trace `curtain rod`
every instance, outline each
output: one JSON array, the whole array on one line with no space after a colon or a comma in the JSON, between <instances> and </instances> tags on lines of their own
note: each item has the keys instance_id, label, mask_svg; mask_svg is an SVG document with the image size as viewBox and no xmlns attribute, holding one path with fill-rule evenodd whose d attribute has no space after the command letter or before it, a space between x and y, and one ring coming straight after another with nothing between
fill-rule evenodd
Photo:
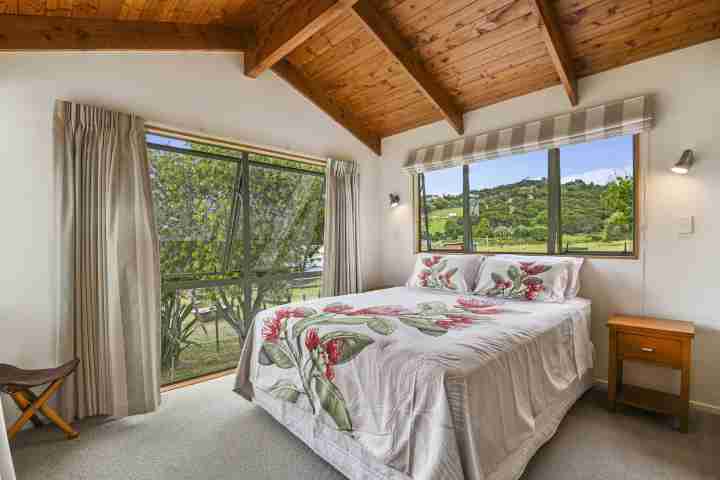
<instances>
[{"instance_id":1,"label":"curtain rod","mask_svg":"<svg viewBox=\"0 0 720 480\"><path fill-rule=\"evenodd\" d=\"M212 137L202 133L197 133L185 130L179 130L173 127L168 127L160 124L146 123L146 131L153 134L166 135L181 139L223 147L243 150L263 155L278 157L290 160L294 160L324 167L327 163L325 159L311 155L299 153L288 150L254 144L238 142L232 139L225 137Z\"/></svg>"}]
</instances>

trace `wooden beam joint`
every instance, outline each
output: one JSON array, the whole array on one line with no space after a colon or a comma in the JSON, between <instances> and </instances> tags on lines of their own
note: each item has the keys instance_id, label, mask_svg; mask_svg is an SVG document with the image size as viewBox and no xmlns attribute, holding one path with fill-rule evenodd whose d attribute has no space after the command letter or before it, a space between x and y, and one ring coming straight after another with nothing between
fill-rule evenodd
<instances>
[{"instance_id":1,"label":"wooden beam joint","mask_svg":"<svg viewBox=\"0 0 720 480\"><path fill-rule=\"evenodd\" d=\"M255 78L284 58L313 35L345 13L358 0L299 0L283 14L272 20L267 25L263 25L263 18L259 19L257 42L255 49L250 55L246 55L245 66L245 74L250 77Z\"/></svg>"},{"instance_id":2,"label":"wooden beam joint","mask_svg":"<svg viewBox=\"0 0 720 480\"><path fill-rule=\"evenodd\" d=\"M331 117L339 124L349 131L376 154L381 156L381 140L379 136L367 128L364 124L353 117L351 113L340 107L324 90L308 80L287 60L281 60L272 67L273 72L283 79L307 99Z\"/></svg>"},{"instance_id":3,"label":"wooden beam joint","mask_svg":"<svg viewBox=\"0 0 720 480\"><path fill-rule=\"evenodd\" d=\"M442 114L459 135L464 134L464 124L462 111L458 108L449 94L432 76L426 69L420 57L410 46L386 17L376 9L370 0L359 0L352 8L354 15L361 21L365 28L402 67L411 78L421 92Z\"/></svg>"}]
</instances>

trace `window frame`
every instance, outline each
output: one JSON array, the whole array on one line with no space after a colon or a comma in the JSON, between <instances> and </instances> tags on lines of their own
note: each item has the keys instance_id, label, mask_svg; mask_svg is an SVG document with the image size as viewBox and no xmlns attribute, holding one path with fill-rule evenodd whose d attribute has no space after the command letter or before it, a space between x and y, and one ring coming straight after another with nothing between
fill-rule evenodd
<instances>
[{"instance_id":1,"label":"window frame","mask_svg":"<svg viewBox=\"0 0 720 480\"><path fill-rule=\"evenodd\" d=\"M234 181L234 187L244 200L249 203L249 185L246 180L249 176L249 170L251 165L258 167L320 177L324 177L324 173L297 168L255 161L250 159L251 151L235 149L240 155L236 157L216 153L177 147L150 142L146 142L148 150L157 150L213 160L232 162L238 165L239 171ZM167 281L163 281L163 291L185 290L192 288L207 288L239 284L244 282L248 282L265 277L267 273L259 271L247 273L237 270L226 270L222 272L182 273L170 275ZM236 239L233 235L224 249L231 250L233 243L239 240L243 243L246 251L250 240L250 230L248 226L250 218L248 209L244 208L240 215L231 215L229 228L235 229L242 223L243 239ZM321 272L292 272L280 274L278 278L291 280L299 278L316 278L323 276ZM271 156L279 159L297 161L297 159L288 159L280 155L272 155L268 152L261 155ZM154 132L147 132L168 138L179 139L168 134L161 134ZM204 279L192 277L211 277L213 276L224 277L219 279ZM228 259L226 255L222 263L226 263ZM326 184L323 179L323 192ZM196 143L205 143L200 140Z\"/></svg>"},{"instance_id":2,"label":"window frame","mask_svg":"<svg viewBox=\"0 0 720 480\"><path fill-rule=\"evenodd\" d=\"M326 162L312 157L250 145L237 144L229 141L179 132L151 126L146 126L145 130L148 158L150 150L175 153L192 157L221 162L230 162L235 166L232 181L232 189L234 198L242 197L242 206L250 205L251 167L255 167L322 178L321 196L325 196L326 186L324 169ZM278 281L287 282L294 285L321 281L324 269L308 271L288 271L278 272L256 268L251 271L233 268L230 261L232 257L230 253L234 245L239 244L245 254L249 253L252 233L250 225L252 214L251 208L243 207L238 212L235 199L228 215L227 224L228 233L220 265L220 271L212 272L184 272L168 274L161 277L161 294L165 295L190 290L199 290L235 286L241 289L243 319L252 318L252 313L257 306L254 289L262 283L269 284ZM201 151L193 148L184 148L148 141L146 135L155 135L168 139L178 140L217 147L225 149L227 154ZM195 381L209 375L214 375L227 369L223 367L217 370L212 370L199 377L163 383L162 388L171 389L174 385ZM273 161L265 162L253 159L253 155L268 157ZM295 166L271 163L276 160L295 162ZM298 168L298 164L304 164L313 169ZM235 236L236 229L241 227L242 235Z\"/></svg>"},{"instance_id":3,"label":"window frame","mask_svg":"<svg viewBox=\"0 0 720 480\"><path fill-rule=\"evenodd\" d=\"M471 232L471 218L467 214L469 201L469 165L463 165L463 200L464 210L463 214L465 235L462 250L450 249L440 249L422 250L422 241L421 226L423 215L421 210L423 197L420 187L420 178L424 178L421 174L410 176L410 184L413 202L414 240L414 253L468 254L491 255L508 254L530 256L557 256L612 259L625 259L636 260L640 258L640 239L639 232L641 223L640 214L640 194L641 182L640 157L641 153L640 142L640 134L633 134L633 251L628 254L618 254L618 252L567 252L557 251L562 241L562 233L561 214L562 210L561 189L551 187L552 181L548 175L549 194L548 199L548 252L544 253L529 252L495 251L480 251L468 250L467 246L472 245L472 241L468 242L468 236ZM555 232L550 225L551 210L550 203L554 201L559 202L557 210L558 223ZM559 152L559 148L545 150L548 154L548 170L552 170L552 151ZM561 160L558 155L559 165L556 167L560 170ZM550 248L552 242L554 247Z\"/></svg>"}]
</instances>

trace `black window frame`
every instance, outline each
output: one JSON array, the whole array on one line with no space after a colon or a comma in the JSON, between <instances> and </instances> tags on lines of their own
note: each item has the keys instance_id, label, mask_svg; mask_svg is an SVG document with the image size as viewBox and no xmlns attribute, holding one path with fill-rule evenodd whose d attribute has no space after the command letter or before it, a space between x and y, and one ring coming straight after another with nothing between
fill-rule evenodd
<instances>
[{"instance_id":1,"label":"black window frame","mask_svg":"<svg viewBox=\"0 0 720 480\"><path fill-rule=\"evenodd\" d=\"M243 197L243 205L249 205L250 185L245 179L250 177L249 172L250 166L284 171L321 177L323 194L325 190L325 173L319 170L305 169L254 160L250 156L254 154L282 161L301 162L293 158L286 158L281 154L263 153L259 154L242 148L220 147L239 155L235 156L155 143L147 141L147 150L157 150L213 160L235 162L238 166L234 182L234 195ZM165 275L162 280L162 288L165 293L180 290L219 287L231 285L248 285L272 273L259 270L247 273L241 270L231 270L226 268L223 272L181 273ZM229 256L235 241L243 242L246 253L249 249L250 236L251 212L249 208L243 208L239 215L234 213L230 215L228 228L234 231L240 226L244 236L238 240L233 233L228 236L229 240L225 246L225 255L222 265L229 266ZM280 280L309 280L318 279L323 275L321 270L311 272L292 272L275 275ZM196 141L174 136L170 134L149 131L146 133L170 139L214 146L201 140Z\"/></svg>"},{"instance_id":2,"label":"black window frame","mask_svg":"<svg viewBox=\"0 0 720 480\"><path fill-rule=\"evenodd\" d=\"M469 213L470 194L469 165L463 165L463 218L464 236L462 249L449 249L429 248L423 251L422 227L426 228L426 239L432 247L427 219L427 211L424 173L417 173L417 180L413 182L415 194L415 237L415 253L467 254L513 254L531 256L556 256L639 259L639 206L640 170L639 166L640 148L640 134L633 134L633 239L632 250L626 253L615 251L562 251L562 192L560 180L561 170L561 161L560 148L547 149L548 179L548 238L547 252L497 251L474 250L474 244L472 240L472 219Z\"/></svg>"},{"instance_id":3,"label":"black window frame","mask_svg":"<svg viewBox=\"0 0 720 480\"><path fill-rule=\"evenodd\" d=\"M252 180L251 169L256 167L267 170L277 170L321 178L320 192L322 204L326 186L324 169L321 164L271 150L214 143L210 138L204 140L193 135L175 134L150 128L145 130L148 158L151 151L174 153L194 159L230 162L234 165L232 177L227 186L232 189L232 205L225 220L226 240L220 252L218 267L202 272L176 272L163 274L161 278L161 288L163 299L172 296L176 298L179 292L191 290L216 289L221 290L225 287L235 287L240 289L242 320L247 328L256 312L271 305L284 304L286 299L269 296L263 302L258 292L261 284L266 285L288 284L290 289L303 288L320 283L323 272L322 268L305 271L301 266L290 264L288 269L280 271L258 268L244 268L233 263L235 248L242 248L244 258L249 258L252 247L252 209L250 205ZM166 388L185 381L201 378L226 370L226 362L219 357L217 364L210 360L208 370L189 378L163 380L162 387ZM214 318L217 352L220 352L219 319L216 311ZM187 142L187 147L161 143L162 139ZM213 147L213 152L199 150L199 145ZM242 334L236 331L238 338L243 339L249 330ZM226 308L231 310L236 307L226 303ZM153 142L150 135L161 137Z\"/></svg>"}]
</instances>

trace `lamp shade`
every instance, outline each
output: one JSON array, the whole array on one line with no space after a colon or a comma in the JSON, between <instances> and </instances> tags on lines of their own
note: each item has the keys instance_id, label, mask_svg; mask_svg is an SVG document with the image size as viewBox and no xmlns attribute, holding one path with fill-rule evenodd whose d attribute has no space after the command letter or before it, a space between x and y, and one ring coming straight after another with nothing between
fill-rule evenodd
<instances>
[{"instance_id":1,"label":"lamp shade","mask_svg":"<svg viewBox=\"0 0 720 480\"><path fill-rule=\"evenodd\" d=\"M680 159L671 169L672 172L679 174L687 174L692 166L694 162L694 154L693 150L687 149L683 153Z\"/></svg>"}]
</instances>

